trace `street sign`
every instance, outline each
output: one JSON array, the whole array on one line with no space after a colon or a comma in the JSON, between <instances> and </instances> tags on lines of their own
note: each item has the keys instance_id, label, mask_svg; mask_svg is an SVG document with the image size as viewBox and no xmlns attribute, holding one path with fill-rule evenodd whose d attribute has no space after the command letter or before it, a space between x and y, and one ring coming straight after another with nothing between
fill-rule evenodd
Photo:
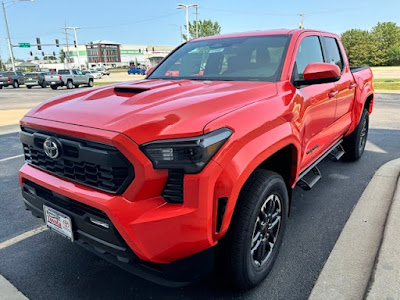
<instances>
[{"instance_id":1,"label":"street sign","mask_svg":"<svg viewBox=\"0 0 400 300\"><path fill-rule=\"evenodd\" d=\"M31 47L30 43L19 43L19 47L22 48L30 48Z\"/></svg>"}]
</instances>

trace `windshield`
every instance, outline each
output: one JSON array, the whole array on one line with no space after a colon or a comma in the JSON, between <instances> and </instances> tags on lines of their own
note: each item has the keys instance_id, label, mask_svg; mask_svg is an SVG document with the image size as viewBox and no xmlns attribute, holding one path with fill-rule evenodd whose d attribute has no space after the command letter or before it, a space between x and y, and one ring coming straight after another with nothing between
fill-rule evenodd
<instances>
[{"instance_id":1,"label":"windshield","mask_svg":"<svg viewBox=\"0 0 400 300\"><path fill-rule=\"evenodd\" d=\"M169 56L148 78L154 79L160 78L165 79L220 80L255 81L275 81L279 80L290 36L288 35L271 35L267 36L256 36L215 39L190 42L184 45Z\"/></svg>"}]
</instances>

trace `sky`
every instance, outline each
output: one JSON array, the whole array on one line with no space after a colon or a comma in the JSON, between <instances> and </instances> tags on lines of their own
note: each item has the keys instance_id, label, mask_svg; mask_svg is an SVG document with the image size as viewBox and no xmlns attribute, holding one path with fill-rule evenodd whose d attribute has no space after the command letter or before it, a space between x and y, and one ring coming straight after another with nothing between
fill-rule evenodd
<instances>
[{"instance_id":1,"label":"sky","mask_svg":"<svg viewBox=\"0 0 400 300\"><path fill-rule=\"evenodd\" d=\"M177 4L199 4L199 19L210 19L214 21L218 21L222 28L221 33L227 33L279 28L297 28L300 20L299 14L305 13L304 24L305 28L319 29L340 34L348 29L355 28L370 30L378 22L392 21L400 25L400 0L388 0L378 1L374 0L352 1L345 0L327 1L321 0L317 1L285 0L278 1L258 0L245 1L232 0L228 1L222 0L149 0L145 1L129 0L36 0L32 2L18 2L12 5L13 0L6 0L6 10L12 43L17 44L23 42L36 43L36 37L40 37L42 43L53 43L56 38L65 44L64 21L69 26L82 27L77 31L79 44L101 39L110 40L125 44L141 44L176 45L180 44L180 26L185 25L185 10L176 9ZM9 56L6 39L6 33L3 18L0 16L0 55L5 61ZM18 58L27 59L31 58L29 52L33 51L34 55L41 56L41 52L36 47L28 49L14 48L14 56ZM45 54L50 54L54 51L59 52L61 48L51 47L44 47ZM195 9L191 7L189 15L191 21L195 20ZM69 32L69 40L73 41L73 31Z\"/></svg>"}]
</instances>

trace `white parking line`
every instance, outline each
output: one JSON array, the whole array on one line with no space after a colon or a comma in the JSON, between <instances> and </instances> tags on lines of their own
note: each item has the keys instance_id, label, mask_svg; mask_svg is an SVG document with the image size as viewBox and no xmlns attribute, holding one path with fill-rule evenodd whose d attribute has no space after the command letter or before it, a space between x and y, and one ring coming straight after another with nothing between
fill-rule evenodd
<instances>
[{"instance_id":1,"label":"white parking line","mask_svg":"<svg viewBox=\"0 0 400 300\"><path fill-rule=\"evenodd\" d=\"M0 158L0 162L2 162L10 160L21 157L25 156L23 155L25 154L22 154L14 156L1 159Z\"/></svg>"},{"instance_id":2,"label":"white parking line","mask_svg":"<svg viewBox=\"0 0 400 300\"><path fill-rule=\"evenodd\" d=\"M15 244L30 237L42 232L46 230L48 230L47 226L42 226L26 232L20 235L0 243L0 250Z\"/></svg>"}]
</instances>

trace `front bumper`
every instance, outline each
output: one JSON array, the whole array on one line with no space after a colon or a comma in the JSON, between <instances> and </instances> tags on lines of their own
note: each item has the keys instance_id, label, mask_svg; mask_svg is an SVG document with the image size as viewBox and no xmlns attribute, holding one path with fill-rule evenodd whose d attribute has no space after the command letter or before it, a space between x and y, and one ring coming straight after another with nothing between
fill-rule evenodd
<instances>
[{"instance_id":1,"label":"front bumper","mask_svg":"<svg viewBox=\"0 0 400 300\"><path fill-rule=\"evenodd\" d=\"M24 126L45 130L50 130L56 133L113 145L133 164L135 171L135 178L122 195L114 195L93 189L48 173L26 163L20 170L20 183L22 188L28 181L52 192L103 212L122 239L126 246L142 261L163 264L168 264L196 254L213 246L218 242L215 237L217 200L215 194L215 182L223 169L212 160L200 174L185 175L184 182L184 204L168 204L161 195L166 182L168 172L164 170L154 170L151 163L134 142L123 134L97 129L25 117L20 124ZM131 260L130 255L119 253L120 258ZM29 195L24 194L26 201L32 205ZM41 202L37 202L36 208L41 209ZM70 215L66 210L65 214ZM40 212L36 211L41 217Z\"/></svg>"}]
</instances>

